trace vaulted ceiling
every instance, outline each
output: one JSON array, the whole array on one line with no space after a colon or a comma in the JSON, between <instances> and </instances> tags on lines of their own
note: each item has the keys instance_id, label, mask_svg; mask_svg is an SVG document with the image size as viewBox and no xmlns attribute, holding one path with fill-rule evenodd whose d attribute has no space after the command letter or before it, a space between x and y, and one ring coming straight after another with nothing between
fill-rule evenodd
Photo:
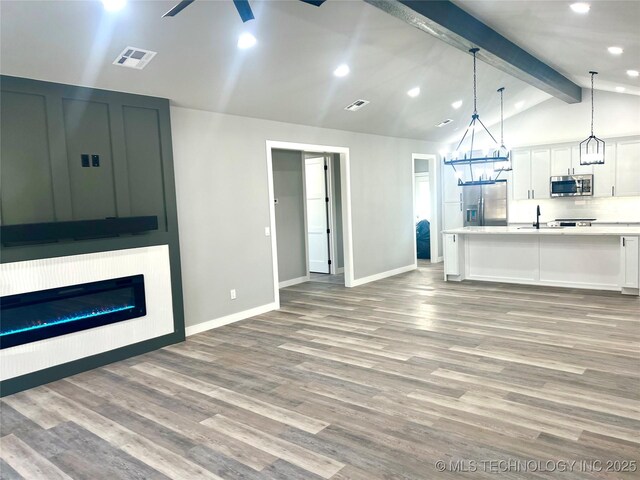
<instances>
[{"instance_id":1,"label":"vaulted ceiling","mask_svg":"<svg viewBox=\"0 0 640 480\"><path fill-rule=\"evenodd\" d=\"M4 74L169 98L174 105L239 115L353 131L437 141L443 141L467 125L472 107L472 60L469 54L458 50L361 1L328 0L320 9L298 1L251 1L256 19L243 25L231 2L199 0L174 18L160 18L176 1L130 1L122 12L106 13L100 1L4 1L0 2L0 72ZM586 70L600 67L603 89L625 84L628 93L640 93L638 81L618 72L627 68L638 68L638 34L630 27L640 22L638 2L607 2L606 22L597 23L596 1L586 25L576 26L565 1L456 1L462 7L579 84L587 86ZM485 64L479 62L478 107L485 123L496 123L500 110L497 88L505 86L505 109L507 116L518 112L516 103L522 102L522 110L548 99L549 95ZM159 52L143 71L119 67L111 63L127 45ZM259 41L253 49L240 50L235 46L239 33L250 30ZM626 48L623 58L610 59L605 47L622 42ZM358 99L368 99L371 103L358 112L346 112L343 107ZM348 63L352 72L344 78L336 78L332 72L340 63ZM411 99L406 92L417 85L422 89L419 96ZM435 125L450 117L455 122L439 129ZM463 106L456 111L450 104L461 99Z\"/></svg>"}]
</instances>

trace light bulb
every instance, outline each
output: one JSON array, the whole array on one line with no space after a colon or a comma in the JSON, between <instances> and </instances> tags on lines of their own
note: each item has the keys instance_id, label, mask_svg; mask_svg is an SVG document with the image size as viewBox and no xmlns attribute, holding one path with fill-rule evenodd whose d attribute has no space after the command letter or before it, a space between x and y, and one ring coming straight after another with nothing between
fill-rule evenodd
<instances>
[{"instance_id":1,"label":"light bulb","mask_svg":"<svg viewBox=\"0 0 640 480\"><path fill-rule=\"evenodd\" d=\"M114 12L118 11L122 9L126 6L127 0L102 0L103 6L105 10L110 12Z\"/></svg>"},{"instance_id":2,"label":"light bulb","mask_svg":"<svg viewBox=\"0 0 640 480\"><path fill-rule=\"evenodd\" d=\"M251 33L247 33L245 32L240 35L238 39L237 46L240 49L247 49L252 47L256 45L257 41L257 40Z\"/></svg>"}]
</instances>

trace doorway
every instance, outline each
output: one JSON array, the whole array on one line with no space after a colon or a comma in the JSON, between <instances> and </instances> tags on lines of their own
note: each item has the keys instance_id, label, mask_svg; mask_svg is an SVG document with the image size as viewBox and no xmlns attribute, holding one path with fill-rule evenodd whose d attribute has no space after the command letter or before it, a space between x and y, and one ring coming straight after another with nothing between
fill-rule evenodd
<instances>
[{"instance_id":1,"label":"doorway","mask_svg":"<svg viewBox=\"0 0 640 480\"><path fill-rule=\"evenodd\" d=\"M415 253L416 259L433 263L440 261L439 248L439 216L437 188L438 167L435 155L413 154L412 158L413 166L412 170L414 199L413 218L416 233L415 238Z\"/></svg>"},{"instance_id":2,"label":"doorway","mask_svg":"<svg viewBox=\"0 0 640 480\"><path fill-rule=\"evenodd\" d=\"M353 278L349 176L349 150L345 148L267 141L267 160L271 217L270 231L272 240L275 300L279 304L279 289L311 280L342 284L348 287L352 286Z\"/></svg>"}]
</instances>

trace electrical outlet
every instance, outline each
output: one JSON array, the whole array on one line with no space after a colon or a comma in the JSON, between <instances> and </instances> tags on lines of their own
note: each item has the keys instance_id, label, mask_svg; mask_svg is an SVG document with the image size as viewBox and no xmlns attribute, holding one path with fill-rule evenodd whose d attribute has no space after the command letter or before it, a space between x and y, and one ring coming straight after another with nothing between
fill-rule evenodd
<instances>
[{"instance_id":1,"label":"electrical outlet","mask_svg":"<svg viewBox=\"0 0 640 480\"><path fill-rule=\"evenodd\" d=\"M92 154L91 157L91 162L93 167L99 167L100 165L100 159L99 155L95 154Z\"/></svg>"},{"instance_id":2,"label":"electrical outlet","mask_svg":"<svg viewBox=\"0 0 640 480\"><path fill-rule=\"evenodd\" d=\"M265 236L269 237L270 235L270 227L265 227Z\"/></svg>"},{"instance_id":3,"label":"electrical outlet","mask_svg":"<svg viewBox=\"0 0 640 480\"><path fill-rule=\"evenodd\" d=\"M230 292L230 297L233 301L234 300L237 298L236 290L235 289L231 289Z\"/></svg>"}]
</instances>

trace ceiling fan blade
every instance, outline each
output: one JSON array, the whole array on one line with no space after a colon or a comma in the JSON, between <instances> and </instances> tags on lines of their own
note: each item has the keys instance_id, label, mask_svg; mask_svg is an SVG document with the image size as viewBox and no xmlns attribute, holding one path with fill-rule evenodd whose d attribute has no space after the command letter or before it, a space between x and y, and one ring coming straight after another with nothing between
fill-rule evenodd
<instances>
[{"instance_id":1,"label":"ceiling fan blade","mask_svg":"<svg viewBox=\"0 0 640 480\"><path fill-rule=\"evenodd\" d=\"M162 16L162 18L167 17L172 17L176 15L180 12L185 8L195 1L196 0L182 0L176 5Z\"/></svg>"},{"instance_id":2,"label":"ceiling fan blade","mask_svg":"<svg viewBox=\"0 0 640 480\"><path fill-rule=\"evenodd\" d=\"M233 0L235 6L243 22L246 22L255 18L253 14L250 6L248 0Z\"/></svg>"},{"instance_id":3,"label":"ceiling fan blade","mask_svg":"<svg viewBox=\"0 0 640 480\"><path fill-rule=\"evenodd\" d=\"M319 7L327 0L299 0L305 3Z\"/></svg>"}]
</instances>

